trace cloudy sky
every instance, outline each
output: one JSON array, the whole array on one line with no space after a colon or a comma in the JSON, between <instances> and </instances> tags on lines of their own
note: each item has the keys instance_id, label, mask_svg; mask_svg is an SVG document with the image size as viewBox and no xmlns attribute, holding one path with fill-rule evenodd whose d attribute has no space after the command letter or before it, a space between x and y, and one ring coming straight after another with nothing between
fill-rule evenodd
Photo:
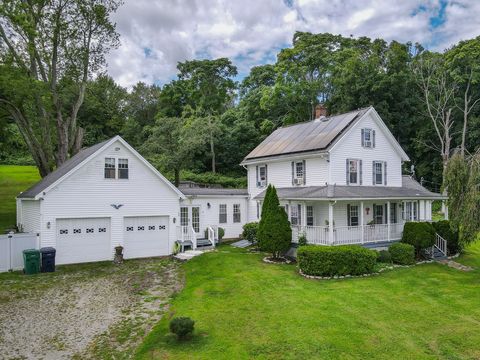
<instances>
[{"instance_id":1,"label":"cloudy sky","mask_svg":"<svg viewBox=\"0 0 480 360\"><path fill-rule=\"evenodd\" d=\"M325 32L345 35L379 37L389 40L420 42L429 49L442 50L459 41L480 35L480 0L457 0L453 1L439 0L423 1L409 0L215 0L127 0L114 16L121 38L121 46L108 56L108 72L123 86L130 86L139 81L150 83L164 84L175 77L177 62L192 59L229 57L239 69L239 79L246 75L252 66L267 63L273 63L279 49L290 46L293 34L296 30L316 33Z\"/></svg>"}]
</instances>

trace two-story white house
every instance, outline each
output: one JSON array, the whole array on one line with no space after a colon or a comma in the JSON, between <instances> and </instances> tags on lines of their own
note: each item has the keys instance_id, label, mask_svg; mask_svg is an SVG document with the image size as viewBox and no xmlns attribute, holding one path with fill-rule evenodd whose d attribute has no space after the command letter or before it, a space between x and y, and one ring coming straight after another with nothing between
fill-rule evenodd
<instances>
[{"instance_id":1,"label":"two-story white house","mask_svg":"<svg viewBox=\"0 0 480 360\"><path fill-rule=\"evenodd\" d=\"M278 128L244 158L242 165L248 170L249 221L257 221L261 216L261 204L269 183L276 187L280 202L287 212L292 226L295 242L301 232L306 235L308 242L323 245L364 243L375 243L400 239L405 221L429 221L432 217L432 200L445 199L442 195L430 192L409 176L402 175L402 163L410 160L373 107L370 107L330 117L320 116L316 120ZM320 114L324 113L324 109L318 109Z\"/></svg>"}]
</instances>

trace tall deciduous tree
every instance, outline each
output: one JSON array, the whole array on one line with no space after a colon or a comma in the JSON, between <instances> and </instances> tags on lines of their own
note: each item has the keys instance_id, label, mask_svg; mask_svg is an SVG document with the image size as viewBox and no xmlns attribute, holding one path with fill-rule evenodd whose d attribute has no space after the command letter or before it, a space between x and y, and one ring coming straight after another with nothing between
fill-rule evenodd
<instances>
[{"instance_id":1,"label":"tall deciduous tree","mask_svg":"<svg viewBox=\"0 0 480 360\"><path fill-rule=\"evenodd\" d=\"M78 113L83 103L88 79L102 68L105 62L105 55L110 49L118 44L118 34L108 16L119 7L120 1L114 0L43 0L27 1L5 0L0 3L0 56L1 63L0 76L0 104L17 124L42 176L47 175L55 165L59 166L72 154L76 153L81 147L84 132L77 122Z\"/></svg>"}]
</instances>

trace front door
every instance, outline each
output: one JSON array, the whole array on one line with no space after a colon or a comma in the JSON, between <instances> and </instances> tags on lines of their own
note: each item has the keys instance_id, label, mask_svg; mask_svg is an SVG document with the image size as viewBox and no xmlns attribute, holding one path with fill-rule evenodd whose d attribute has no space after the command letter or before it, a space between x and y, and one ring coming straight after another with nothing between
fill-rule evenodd
<instances>
[{"instance_id":1,"label":"front door","mask_svg":"<svg viewBox=\"0 0 480 360\"><path fill-rule=\"evenodd\" d=\"M180 225L183 226L192 226L194 230L197 234L200 234L200 207L198 206L190 206L188 207L181 207L180 216Z\"/></svg>"},{"instance_id":2,"label":"front door","mask_svg":"<svg viewBox=\"0 0 480 360\"><path fill-rule=\"evenodd\" d=\"M384 219L384 209L383 205L374 205L374 209L373 207L374 213L374 219L373 219L375 224L382 224Z\"/></svg>"}]
</instances>

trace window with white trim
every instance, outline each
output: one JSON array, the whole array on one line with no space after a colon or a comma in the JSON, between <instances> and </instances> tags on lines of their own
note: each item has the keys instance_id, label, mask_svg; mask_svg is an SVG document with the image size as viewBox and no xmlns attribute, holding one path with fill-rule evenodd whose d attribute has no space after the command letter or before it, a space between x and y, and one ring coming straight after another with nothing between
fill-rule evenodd
<instances>
[{"instance_id":1,"label":"window with white trim","mask_svg":"<svg viewBox=\"0 0 480 360\"><path fill-rule=\"evenodd\" d=\"M359 209L358 205L349 205L347 206L348 210L348 226L358 226L359 224Z\"/></svg>"},{"instance_id":2,"label":"window with white trim","mask_svg":"<svg viewBox=\"0 0 480 360\"><path fill-rule=\"evenodd\" d=\"M385 178L386 174L386 162L382 161L373 161L372 165L373 175L373 185L382 185L386 184Z\"/></svg>"},{"instance_id":3,"label":"window with white trim","mask_svg":"<svg viewBox=\"0 0 480 360\"><path fill-rule=\"evenodd\" d=\"M219 223L227 223L227 205L225 204L220 204L219 207Z\"/></svg>"},{"instance_id":4,"label":"window with white trim","mask_svg":"<svg viewBox=\"0 0 480 360\"><path fill-rule=\"evenodd\" d=\"M314 224L314 210L313 206L309 205L306 208L306 225L309 226L313 226Z\"/></svg>"},{"instance_id":5,"label":"window with white trim","mask_svg":"<svg viewBox=\"0 0 480 360\"><path fill-rule=\"evenodd\" d=\"M299 204L295 205L292 205L291 208L290 213L290 219L291 225L301 225L301 205Z\"/></svg>"},{"instance_id":6,"label":"window with white trim","mask_svg":"<svg viewBox=\"0 0 480 360\"><path fill-rule=\"evenodd\" d=\"M349 180L348 184L355 185L359 185L360 183L360 170L359 172L360 166L360 160L354 159L349 159L348 162L348 180Z\"/></svg>"},{"instance_id":7,"label":"window with white trim","mask_svg":"<svg viewBox=\"0 0 480 360\"><path fill-rule=\"evenodd\" d=\"M258 170L257 187L265 187L267 184L267 166L265 165L260 165L262 166L258 166Z\"/></svg>"},{"instance_id":8,"label":"window with white trim","mask_svg":"<svg viewBox=\"0 0 480 360\"><path fill-rule=\"evenodd\" d=\"M375 146L375 139L374 141L375 135L375 131L369 128L365 128L361 130L362 137L361 142L362 142L362 146L366 148L374 148Z\"/></svg>"},{"instance_id":9,"label":"window with white trim","mask_svg":"<svg viewBox=\"0 0 480 360\"><path fill-rule=\"evenodd\" d=\"M394 224L397 223L397 204L395 203L390 203L390 223Z\"/></svg>"},{"instance_id":10,"label":"window with white trim","mask_svg":"<svg viewBox=\"0 0 480 360\"><path fill-rule=\"evenodd\" d=\"M240 208L240 204L233 204L233 222L236 223L240 223L241 221L241 215Z\"/></svg>"},{"instance_id":11,"label":"window with white trim","mask_svg":"<svg viewBox=\"0 0 480 360\"><path fill-rule=\"evenodd\" d=\"M374 224L383 224L384 222L384 206L382 205L378 205L374 204L373 207L373 218Z\"/></svg>"},{"instance_id":12,"label":"window with white trim","mask_svg":"<svg viewBox=\"0 0 480 360\"><path fill-rule=\"evenodd\" d=\"M404 202L402 207L403 209L402 213L403 215L403 219L406 221L417 221L418 219L418 205L417 201L408 201Z\"/></svg>"},{"instance_id":13,"label":"window with white trim","mask_svg":"<svg viewBox=\"0 0 480 360\"><path fill-rule=\"evenodd\" d=\"M129 173L128 164L128 159L120 158L118 160L118 179L128 179L129 176L128 171Z\"/></svg>"},{"instance_id":14,"label":"window with white trim","mask_svg":"<svg viewBox=\"0 0 480 360\"><path fill-rule=\"evenodd\" d=\"M104 175L105 179L115 179L115 158L105 158L105 166Z\"/></svg>"},{"instance_id":15,"label":"window with white trim","mask_svg":"<svg viewBox=\"0 0 480 360\"><path fill-rule=\"evenodd\" d=\"M303 161L300 161L295 163L295 178L299 179L303 179L304 175L304 165Z\"/></svg>"}]
</instances>

